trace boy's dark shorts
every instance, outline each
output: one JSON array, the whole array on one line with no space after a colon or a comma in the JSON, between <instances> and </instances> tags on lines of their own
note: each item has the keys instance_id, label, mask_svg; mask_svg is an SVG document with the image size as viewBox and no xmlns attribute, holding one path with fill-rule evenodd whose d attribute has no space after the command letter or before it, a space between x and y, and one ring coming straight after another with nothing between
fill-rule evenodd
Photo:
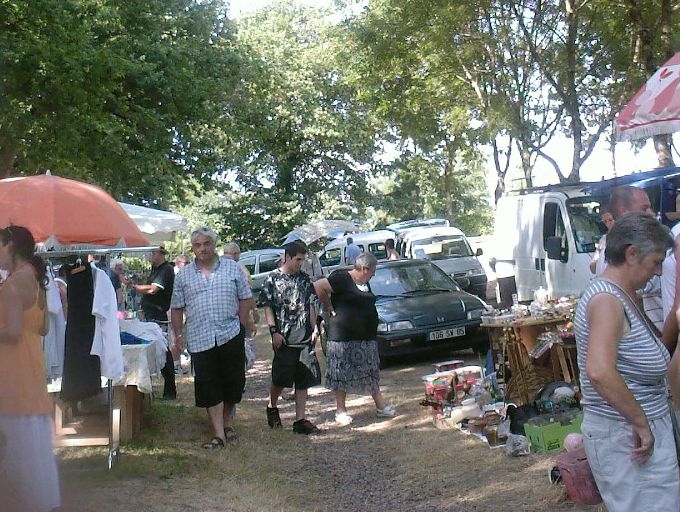
<instances>
[{"instance_id":1,"label":"boy's dark shorts","mask_svg":"<svg viewBox=\"0 0 680 512\"><path fill-rule=\"evenodd\" d=\"M192 363L195 374L194 385L196 406L206 408L215 406L222 402L230 404L240 403L245 386L245 363L244 330L242 325L240 333L223 345L214 347L206 351L191 354Z\"/></svg>"},{"instance_id":2,"label":"boy's dark shorts","mask_svg":"<svg viewBox=\"0 0 680 512\"><path fill-rule=\"evenodd\" d=\"M307 345L302 347L290 347L283 344L275 353L272 365L272 382L274 386L285 388L295 386L295 390L304 390L320 384L320 376L312 367L312 360L309 356L311 345Z\"/></svg>"}]
</instances>

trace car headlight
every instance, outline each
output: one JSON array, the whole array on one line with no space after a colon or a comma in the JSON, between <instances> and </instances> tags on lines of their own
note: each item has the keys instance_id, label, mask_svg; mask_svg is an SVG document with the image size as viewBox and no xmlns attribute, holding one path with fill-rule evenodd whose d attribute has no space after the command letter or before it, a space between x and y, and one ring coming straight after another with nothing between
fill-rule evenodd
<instances>
[{"instance_id":1,"label":"car headlight","mask_svg":"<svg viewBox=\"0 0 680 512\"><path fill-rule=\"evenodd\" d=\"M400 330L413 329L413 324L409 321L398 321L400 322L395 322L388 324L388 330L391 331L396 331Z\"/></svg>"},{"instance_id":2,"label":"car headlight","mask_svg":"<svg viewBox=\"0 0 680 512\"><path fill-rule=\"evenodd\" d=\"M484 270L481 268L472 268L474 269L469 269L466 273L467 276L475 276L484 274Z\"/></svg>"},{"instance_id":3,"label":"car headlight","mask_svg":"<svg viewBox=\"0 0 680 512\"><path fill-rule=\"evenodd\" d=\"M382 333L393 332L402 330L413 329L413 324L409 321L399 321L390 323L380 322L377 328L377 332Z\"/></svg>"},{"instance_id":4,"label":"car headlight","mask_svg":"<svg viewBox=\"0 0 680 512\"><path fill-rule=\"evenodd\" d=\"M481 319L482 314L484 313L484 309L477 309L469 311L468 311L467 315L467 319L470 320L476 320Z\"/></svg>"}]
</instances>

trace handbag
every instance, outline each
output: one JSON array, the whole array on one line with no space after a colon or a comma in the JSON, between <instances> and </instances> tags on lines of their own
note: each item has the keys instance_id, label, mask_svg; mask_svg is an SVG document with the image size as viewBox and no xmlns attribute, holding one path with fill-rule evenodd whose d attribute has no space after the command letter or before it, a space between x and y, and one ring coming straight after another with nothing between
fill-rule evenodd
<instances>
[{"instance_id":1,"label":"handbag","mask_svg":"<svg viewBox=\"0 0 680 512\"><path fill-rule=\"evenodd\" d=\"M680 463L680 418L678 418L680 411L675 411L673 407L673 400L667 376L665 382L667 393L667 397L676 449L676 457ZM645 326L654 340L656 341L657 345L661 345L661 342L649 324L649 321L646 316L640 311L638 307L627 293L619 286L610 279L602 278L598 278L609 283L619 290L622 294L631 309L634 311ZM663 350L660 346L659 350Z\"/></svg>"}]
</instances>

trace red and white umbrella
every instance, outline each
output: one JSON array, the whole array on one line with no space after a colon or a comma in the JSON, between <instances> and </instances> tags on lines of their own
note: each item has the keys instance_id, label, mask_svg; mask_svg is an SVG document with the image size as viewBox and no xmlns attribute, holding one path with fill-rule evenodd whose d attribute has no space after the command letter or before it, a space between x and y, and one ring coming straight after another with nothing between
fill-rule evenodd
<instances>
[{"instance_id":1,"label":"red and white umbrella","mask_svg":"<svg viewBox=\"0 0 680 512\"><path fill-rule=\"evenodd\" d=\"M624 108L615 120L615 132L617 141L625 141L646 138L656 135L670 134L680 130L680 52L678 52L655 73Z\"/></svg>"}]
</instances>

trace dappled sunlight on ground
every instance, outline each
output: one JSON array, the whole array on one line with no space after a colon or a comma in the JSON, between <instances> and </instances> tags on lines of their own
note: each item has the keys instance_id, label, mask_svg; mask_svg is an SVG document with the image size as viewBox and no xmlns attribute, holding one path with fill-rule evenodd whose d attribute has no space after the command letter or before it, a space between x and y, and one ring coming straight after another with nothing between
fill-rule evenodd
<instances>
[{"instance_id":1,"label":"dappled sunlight on ground","mask_svg":"<svg viewBox=\"0 0 680 512\"><path fill-rule=\"evenodd\" d=\"M106 470L106 448L73 448L58 451L64 491L64 512L117 512L131 510L150 512L224 511L243 512L277 511L282 512L341 510L356 512L488 511L505 509L518 512L597 510L592 508L580 509L563 500L563 487L548 484L547 474L554 456L538 454L517 458L507 457L502 448L491 449L482 440L453 428L436 429L431 408L418 405L424 396L422 376L433 372L432 362L458 358L471 365L482 362L469 351L429 360L396 363L381 372L381 386L385 400L395 406L398 414L393 418L378 418L371 396L348 395L347 408L354 422L344 427L336 424L334 393L322 386L310 389L306 416L325 431L319 436L305 436L292 433L295 405L287 389L279 402L284 429L272 430L267 426L265 410L270 386L271 349L268 334L256 337L257 360L253 369L248 371L246 389L235 420L237 440L221 450L205 450L201 446L212 434L205 411L194 407L193 378L189 375L178 376L178 401L154 401L146 415L140 436L122 446L120 460L111 472ZM162 391L162 379L154 378L154 393ZM322 369L326 364L319 349L318 353Z\"/></svg>"}]
</instances>

